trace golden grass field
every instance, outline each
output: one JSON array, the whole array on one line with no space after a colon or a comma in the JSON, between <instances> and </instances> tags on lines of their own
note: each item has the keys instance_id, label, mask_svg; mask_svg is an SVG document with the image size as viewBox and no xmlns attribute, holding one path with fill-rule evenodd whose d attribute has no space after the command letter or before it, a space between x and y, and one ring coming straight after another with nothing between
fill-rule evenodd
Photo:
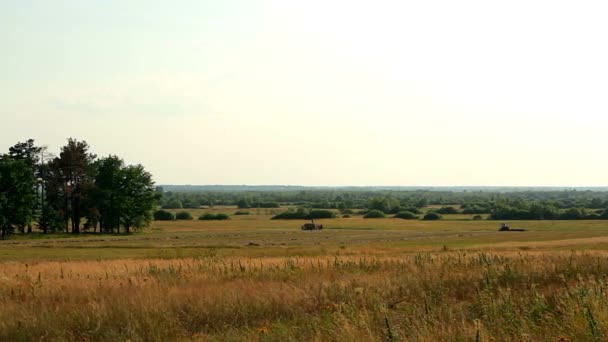
<instances>
[{"instance_id":1,"label":"golden grass field","mask_svg":"<svg viewBox=\"0 0 608 342\"><path fill-rule=\"evenodd\" d=\"M0 341L305 341L607 341L608 335L608 221L531 221L511 222L511 226L526 228L527 232L498 232L499 221L473 221L467 215L447 216L441 221L347 218L320 221L327 229L313 232L299 230L302 221L270 220L272 212L252 210L248 216L233 216L227 221L188 221L154 222L146 231L128 236L87 235L75 238L62 236L15 237L0 244ZM237 209L225 207L212 210L232 214ZM204 210L191 210L196 218Z\"/></svg>"}]
</instances>

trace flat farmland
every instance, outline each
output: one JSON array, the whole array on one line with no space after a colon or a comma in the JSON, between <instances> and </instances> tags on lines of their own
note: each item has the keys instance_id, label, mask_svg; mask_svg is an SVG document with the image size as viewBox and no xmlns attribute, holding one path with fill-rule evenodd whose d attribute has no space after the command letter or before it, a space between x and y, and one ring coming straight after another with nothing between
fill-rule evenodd
<instances>
[{"instance_id":1,"label":"flat farmland","mask_svg":"<svg viewBox=\"0 0 608 342\"><path fill-rule=\"evenodd\" d=\"M377 253L384 254L388 252L405 253L451 249L478 250L514 249L524 250L604 248L608 246L608 225L606 221L575 220L569 221L514 221L511 226L527 229L527 232L498 232L499 222L486 220L463 220L461 215L446 215L444 220L436 221L408 220L390 218L376 219L365 219L360 216L345 218L318 220L326 228L321 231L303 231L299 228L306 221L298 220L271 220L272 215L236 215L225 221L186 220L182 221L153 221L151 227L142 232L130 235L105 235L89 234L81 237L61 236L41 236L36 239L16 237L12 240L0 241L0 260L6 261L17 260L79 259L138 258L205 255L209 253L231 256L275 256L322 255L338 252L342 254ZM231 212L226 208L221 212Z\"/></svg>"},{"instance_id":2,"label":"flat farmland","mask_svg":"<svg viewBox=\"0 0 608 342\"><path fill-rule=\"evenodd\" d=\"M91 233L76 237L62 235L15 237L0 244L0 340L141 341L332 341L603 341L608 335L608 227L605 221L513 221L510 226L527 229L523 232L498 232L499 221L467 219L466 215L445 215L442 221L367 219L357 216L317 221L326 227L321 231L301 231L302 220L271 220L272 213L251 211L251 215L233 215L236 208L215 208L232 216L228 221L155 221L147 230L129 235L99 235ZM210 210L195 210L195 217Z\"/></svg>"}]
</instances>

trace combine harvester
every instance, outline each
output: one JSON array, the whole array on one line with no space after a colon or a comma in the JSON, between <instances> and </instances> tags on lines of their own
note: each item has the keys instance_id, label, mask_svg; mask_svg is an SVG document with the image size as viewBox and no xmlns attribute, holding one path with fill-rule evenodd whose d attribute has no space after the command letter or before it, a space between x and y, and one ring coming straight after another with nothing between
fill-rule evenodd
<instances>
[{"instance_id":1,"label":"combine harvester","mask_svg":"<svg viewBox=\"0 0 608 342\"><path fill-rule=\"evenodd\" d=\"M526 229L518 228L510 228L510 226L506 223L502 223L501 227L499 229L500 232L507 231L526 231Z\"/></svg>"}]
</instances>

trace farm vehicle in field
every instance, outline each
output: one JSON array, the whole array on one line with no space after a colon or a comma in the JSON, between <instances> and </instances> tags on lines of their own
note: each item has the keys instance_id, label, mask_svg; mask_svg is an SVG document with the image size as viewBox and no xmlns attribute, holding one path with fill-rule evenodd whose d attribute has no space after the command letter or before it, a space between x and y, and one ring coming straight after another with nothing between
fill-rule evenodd
<instances>
[{"instance_id":1,"label":"farm vehicle in field","mask_svg":"<svg viewBox=\"0 0 608 342\"><path fill-rule=\"evenodd\" d=\"M311 220L311 223L306 223L303 225L301 227L302 230L321 230L323 229L323 225L321 224L317 224L313 221L315 220Z\"/></svg>"},{"instance_id":2,"label":"farm vehicle in field","mask_svg":"<svg viewBox=\"0 0 608 342\"><path fill-rule=\"evenodd\" d=\"M512 228L506 223L502 223L500 229L499 227L499 231L526 231L525 229L519 228Z\"/></svg>"}]
</instances>

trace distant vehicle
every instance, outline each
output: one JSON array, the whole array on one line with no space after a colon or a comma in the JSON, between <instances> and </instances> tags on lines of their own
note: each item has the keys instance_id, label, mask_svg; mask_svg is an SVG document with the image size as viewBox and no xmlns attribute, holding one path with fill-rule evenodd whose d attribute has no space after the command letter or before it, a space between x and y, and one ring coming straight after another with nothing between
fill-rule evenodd
<instances>
[{"instance_id":1,"label":"distant vehicle","mask_svg":"<svg viewBox=\"0 0 608 342\"><path fill-rule=\"evenodd\" d=\"M510 226L506 223L502 223L500 229L499 227L499 231L526 231L525 229L519 228L510 228Z\"/></svg>"},{"instance_id":2,"label":"distant vehicle","mask_svg":"<svg viewBox=\"0 0 608 342\"><path fill-rule=\"evenodd\" d=\"M300 228L303 230L321 230L323 229L323 225L321 224L315 224L314 220L311 220L311 223L306 223Z\"/></svg>"}]
</instances>

